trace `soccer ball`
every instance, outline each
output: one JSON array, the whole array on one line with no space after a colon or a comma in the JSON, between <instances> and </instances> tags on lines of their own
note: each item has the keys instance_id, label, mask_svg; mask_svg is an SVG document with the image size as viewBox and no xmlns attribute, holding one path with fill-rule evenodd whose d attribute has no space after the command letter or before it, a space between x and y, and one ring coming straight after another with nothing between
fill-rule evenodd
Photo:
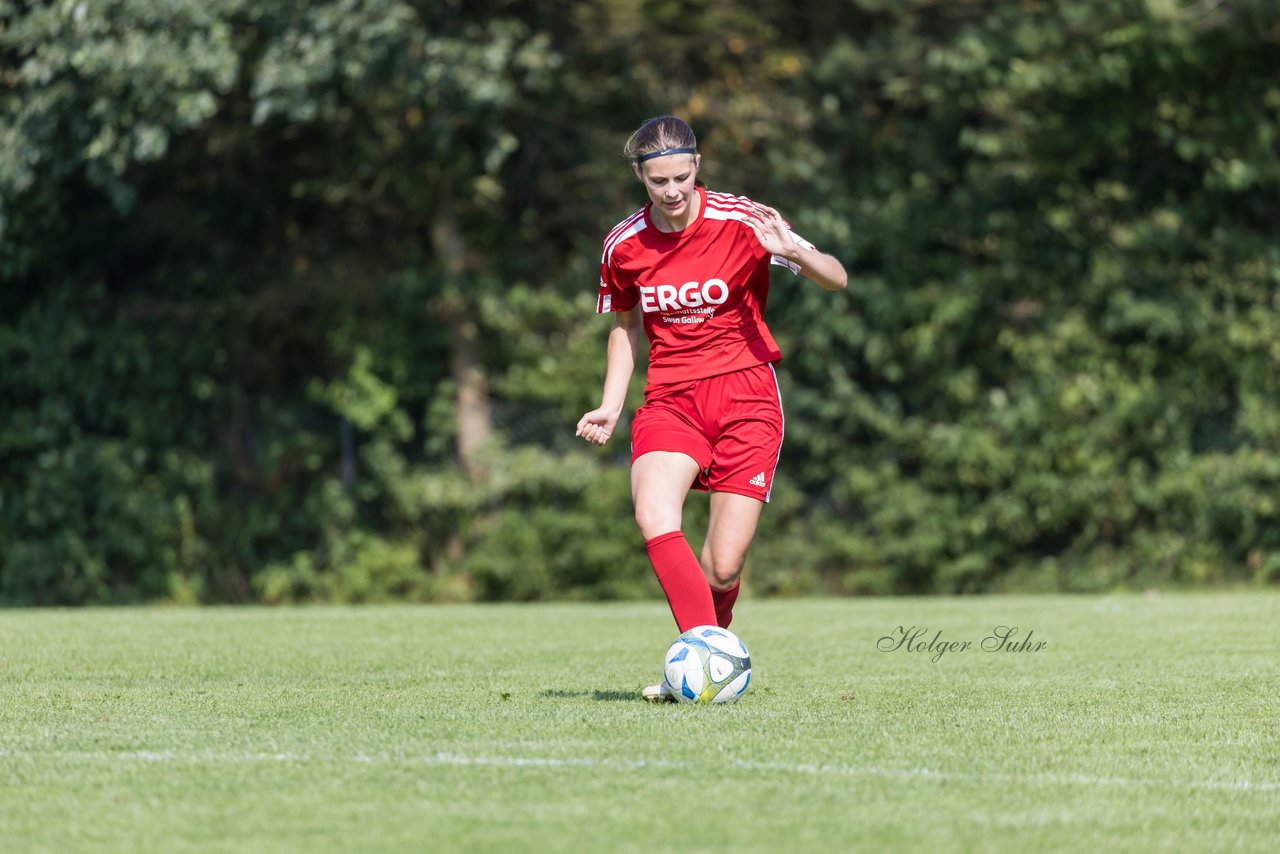
<instances>
[{"instance_id":1,"label":"soccer ball","mask_svg":"<svg viewBox=\"0 0 1280 854\"><path fill-rule=\"evenodd\" d=\"M706 625L693 628L681 634L669 647L664 660L664 677L673 694L680 702L693 704L724 703L734 702L747 690L751 674L751 663L748 650L736 634L716 626Z\"/></svg>"}]
</instances>

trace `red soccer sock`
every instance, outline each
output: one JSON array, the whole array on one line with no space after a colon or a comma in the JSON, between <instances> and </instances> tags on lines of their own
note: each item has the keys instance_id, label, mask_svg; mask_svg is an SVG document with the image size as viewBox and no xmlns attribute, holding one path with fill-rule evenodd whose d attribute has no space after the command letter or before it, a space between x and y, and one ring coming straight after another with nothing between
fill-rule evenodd
<instances>
[{"instance_id":1,"label":"red soccer sock","mask_svg":"<svg viewBox=\"0 0 1280 854\"><path fill-rule=\"evenodd\" d=\"M718 626L722 628L728 628L732 620L733 610L740 588L740 582L725 590L718 590L711 587L711 592Z\"/></svg>"},{"instance_id":2,"label":"red soccer sock","mask_svg":"<svg viewBox=\"0 0 1280 854\"><path fill-rule=\"evenodd\" d=\"M681 531L674 531L646 540L645 547L650 561L681 633L696 626L716 624L716 611L711 592L698 560Z\"/></svg>"}]
</instances>

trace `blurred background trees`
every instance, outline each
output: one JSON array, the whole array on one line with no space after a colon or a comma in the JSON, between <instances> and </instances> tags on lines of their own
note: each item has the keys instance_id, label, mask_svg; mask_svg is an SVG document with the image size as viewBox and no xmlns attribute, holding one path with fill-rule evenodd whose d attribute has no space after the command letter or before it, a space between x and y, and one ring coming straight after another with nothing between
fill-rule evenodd
<instances>
[{"instance_id":1,"label":"blurred background trees","mask_svg":"<svg viewBox=\"0 0 1280 854\"><path fill-rule=\"evenodd\" d=\"M801 234L842 258L852 275L848 293L833 295L778 273L768 319L781 344L788 433L780 479L749 564L749 584L760 594L1097 590L1122 586L1276 581L1280 572L1280 16L1271 2L845 0L841 2L554 2L138 0L28 4L0 0L0 603L450 600L653 596L630 514L625 431L602 451L574 443L573 424L598 402L607 320L593 315L600 243L607 229L645 201L617 152L644 118L674 111L698 130L707 183L779 206ZM705 507L690 499L690 533Z\"/></svg>"}]
</instances>

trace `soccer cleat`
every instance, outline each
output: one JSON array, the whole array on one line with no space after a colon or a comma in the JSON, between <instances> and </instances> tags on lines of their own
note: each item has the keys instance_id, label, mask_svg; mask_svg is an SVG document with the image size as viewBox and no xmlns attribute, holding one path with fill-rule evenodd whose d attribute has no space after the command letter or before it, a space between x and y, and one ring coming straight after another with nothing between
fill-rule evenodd
<instances>
[{"instance_id":1,"label":"soccer cleat","mask_svg":"<svg viewBox=\"0 0 1280 854\"><path fill-rule=\"evenodd\" d=\"M643 688L641 693L642 699L648 702L664 702L673 703L677 701L669 685L668 685L664 679L661 683Z\"/></svg>"}]
</instances>

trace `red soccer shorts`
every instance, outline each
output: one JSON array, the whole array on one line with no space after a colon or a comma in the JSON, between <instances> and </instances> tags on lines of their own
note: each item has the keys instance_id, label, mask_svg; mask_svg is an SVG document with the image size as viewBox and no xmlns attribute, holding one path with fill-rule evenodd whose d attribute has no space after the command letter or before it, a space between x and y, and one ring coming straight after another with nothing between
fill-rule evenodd
<instances>
[{"instance_id":1,"label":"red soccer shorts","mask_svg":"<svg viewBox=\"0 0 1280 854\"><path fill-rule=\"evenodd\" d=\"M647 453L657 451L680 452L694 459L701 470L691 487L701 491L730 492L768 502L783 440L784 420L776 374L772 364L762 364L750 368L684 383L670 383L647 388L645 404L638 409L632 425L632 462Z\"/></svg>"}]
</instances>

